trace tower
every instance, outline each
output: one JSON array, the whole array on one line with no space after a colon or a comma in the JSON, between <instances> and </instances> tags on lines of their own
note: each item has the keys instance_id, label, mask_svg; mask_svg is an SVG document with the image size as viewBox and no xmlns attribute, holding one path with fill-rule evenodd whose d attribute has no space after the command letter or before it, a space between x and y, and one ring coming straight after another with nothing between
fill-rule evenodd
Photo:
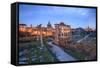
<instances>
[{"instance_id":1,"label":"tower","mask_svg":"<svg viewBox=\"0 0 100 68\"><path fill-rule=\"evenodd\" d=\"M52 27L50 21L49 21L47 25L48 28L51 28Z\"/></svg>"}]
</instances>

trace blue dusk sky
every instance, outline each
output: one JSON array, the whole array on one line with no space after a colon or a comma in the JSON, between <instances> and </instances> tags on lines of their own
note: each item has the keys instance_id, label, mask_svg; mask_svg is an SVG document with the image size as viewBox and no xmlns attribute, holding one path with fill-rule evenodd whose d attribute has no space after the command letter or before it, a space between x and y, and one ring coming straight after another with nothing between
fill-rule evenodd
<instances>
[{"instance_id":1,"label":"blue dusk sky","mask_svg":"<svg viewBox=\"0 0 100 68\"><path fill-rule=\"evenodd\" d=\"M60 24L58 23L63 22L67 25L71 25L72 28L76 28L80 27L85 28L89 26L89 27L94 28L96 27L96 9L94 8L87 8L71 7L65 7L53 6L49 6L33 5L26 5L23 4L19 5L19 23L22 23L28 25L26 26L30 26L32 24L34 27L40 24L42 24L42 26L46 26L48 24L49 20L53 27L55 23L56 24Z\"/></svg>"}]
</instances>

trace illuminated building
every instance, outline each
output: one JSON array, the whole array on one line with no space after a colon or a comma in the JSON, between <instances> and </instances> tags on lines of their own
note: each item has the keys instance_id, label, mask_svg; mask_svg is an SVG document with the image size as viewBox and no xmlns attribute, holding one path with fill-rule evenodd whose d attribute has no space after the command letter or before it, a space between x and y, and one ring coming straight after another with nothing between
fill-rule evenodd
<instances>
[{"instance_id":1,"label":"illuminated building","mask_svg":"<svg viewBox=\"0 0 100 68\"><path fill-rule=\"evenodd\" d=\"M67 42L68 44L71 40L71 27L69 25L65 25L62 21L60 24L55 24L55 42L54 40L55 43L65 47L67 46Z\"/></svg>"},{"instance_id":2,"label":"illuminated building","mask_svg":"<svg viewBox=\"0 0 100 68\"><path fill-rule=\"evenodd\" d=\"M26 32L26 24L19 24L19 31L24 32Z\"/></svg>"},{"instance_id":3,"label":"illuminated building","mask_svg":"<svg viewBox=\"0 0 100 68\"><path fill-rule=\"evenodd\" d=\"M62 46L66 47L67 46L67 42L68 44L71 40L72 35L71 30L71 29L70 25L67 25L62 22L59 24L55 24L55 28L52 27L50 23L51 22L48 22L47 27L41 27L38 25L37 27L33 27L32 25L29 27L28 27L25 25L20 25L19 30L19 32L25 32L30 33L31 36L35 38L37 38L37 40L41 38L39 38L41 35L42 34L42 37L47 37L52 38L55 40L53 42ZM41 31L42 29L42 32Z\"/></svg>"},{"instance_id":4,"label":"illuminated building","mask_svg":"<svg viewBox=\"0 0 100 68\"><path fill-rule=\"evenodd\" d=\"M48 37L52 37L53 35L53 30L54 30L51 24L50 25L50 20L47 25L47 32L46 32Z\"/></svg>"},{"instance_id":5,"label":"illuminated building","mask_svg":"<svg viewBox=\"0 0 100 68\"><path fill-rule=\"evenodd\" d=\"M50 23L51 22L48 22L47 27L44 27L40 28L39 26L35 27L32 26L32 25L29 27L28 27L24 24L19 24L19 32L27 32L31 34L33 36L40 36L40 29L42 29L42 33L43 37L49 37L53 36L53 30L54 30Z\"/></svg>"}]
</instances>

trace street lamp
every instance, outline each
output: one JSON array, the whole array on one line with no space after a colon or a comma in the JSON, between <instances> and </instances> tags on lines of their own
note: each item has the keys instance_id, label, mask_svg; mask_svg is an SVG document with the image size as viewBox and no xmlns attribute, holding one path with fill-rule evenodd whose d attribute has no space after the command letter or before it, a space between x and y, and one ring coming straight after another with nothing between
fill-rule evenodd
<instances>
[{"instance_id":1,"label":"street lamp","mask_svg":"<svg viewBox=\"0 0 100 68\"><path fill-rule=\"evenodd\" d=\"M40 62L43 62L44 60L44 56L43 56L45 48L44 47L42 34L42 24L39 25L40 31L40 41L41 45L40 49L41 51L41 55L39 56Z\"/></svg>"},{"instance_id":2,"label":"street lamp","mask_svg":"<svg viewBox=\"0 0 100 68\"><path fill-rule=\"evenodd\" d=\"M37 30L36 28L37 34L36 32L37 36L37 42L39 39L39 26L37 24Z\"/></svg>"},{"instance_id":3,"label":"street lamp","mask_svg":"<svg viewBox=\"0 0 100 68\"><path fill-rule=\"evenodd\" d=\"M44 46L43 42L42 31L42 24L39 25L40 31L40 41L42 48L41 48L42 50Z\"/></svg>"}]
</instances>

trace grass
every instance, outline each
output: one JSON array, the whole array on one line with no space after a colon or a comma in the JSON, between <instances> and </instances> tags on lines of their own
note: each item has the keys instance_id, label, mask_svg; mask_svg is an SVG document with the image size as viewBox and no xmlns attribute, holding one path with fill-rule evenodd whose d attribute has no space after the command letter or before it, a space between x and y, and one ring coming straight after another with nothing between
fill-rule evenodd
<instances>
[{"instance_id":1,"label":"grass","mask_svg":"<svg viewBox=\"0 0 100 68\"><path fill-rule=\"evenodd\" d=\"M64 51L68 52L67 53L79 60L84 60L85 58L87 56L78 51L69 49Z\"/></svg>"},{"instance_id":2,"label":"grass","mask_svg":"<svg viewBox=\"0 0 100 68\"><path fill-rule=\"evenodd\" d=\"M42 52L40 48L41 46L42 45L38 42L31 41L33 42L25 43L19 43L19 47L20 51L22 48L22 50L27 49L28 53L24 56L28 58L29 59L25 62L28 62L28 64L32 63L36 63L47 62L54 62L54 57L52 55L44 45L44 48ZM33 62L32 59L35 59ZM34 58L31 57L34 56ZM20 57L19 56L19 58L20 58Z\"/></svg>"}]
</instances>

